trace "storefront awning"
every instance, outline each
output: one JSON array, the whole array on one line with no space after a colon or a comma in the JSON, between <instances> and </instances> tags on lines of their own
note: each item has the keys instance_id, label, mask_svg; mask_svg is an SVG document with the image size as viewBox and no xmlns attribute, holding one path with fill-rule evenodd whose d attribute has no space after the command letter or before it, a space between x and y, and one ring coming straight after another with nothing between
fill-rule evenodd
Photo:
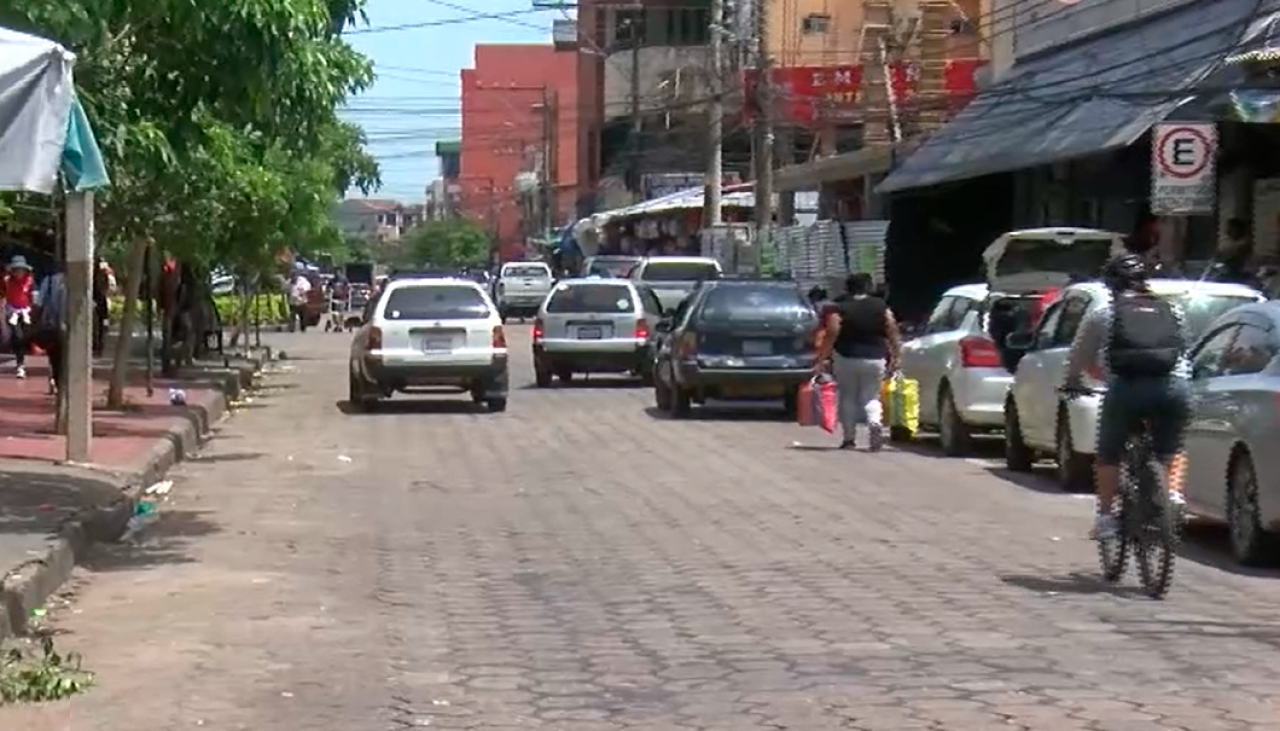
<instances>
[{"instance_id":1,"label":"storefront awning","mask_svg":"<svg viewBox=\"0 0 1280 731\"><path fill-rule=\"evenodd\" d=\"M889 193L1042 165L1127 146L1201 90L1207 78L1229 57L1256 40L1258 0L1215 0L1194 3L1156 18L1019 63L996 85L981 92L955 119L937 131L878 187L876 192Z\"/></svg>"}]
</instances>

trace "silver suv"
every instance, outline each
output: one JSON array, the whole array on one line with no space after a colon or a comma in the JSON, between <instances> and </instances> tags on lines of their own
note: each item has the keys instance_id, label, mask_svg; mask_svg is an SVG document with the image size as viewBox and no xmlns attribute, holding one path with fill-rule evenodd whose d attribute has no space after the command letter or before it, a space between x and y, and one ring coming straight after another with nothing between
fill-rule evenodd
<instances>
[{"instance_id":1,"label":"silver suv","mask_svg":"<svg viewBox=\"0 0 1280 731\"><path fill-rule=\"evenodd\" d=\"M549 387L554 375L567 383L575 373L631 373L642 378L646 385L651 384L651 350L662 308L655 294L649 289L626 280L592 278L563 281L556 286L538 311L533 330L533 352L536 382L539 387Z\"/></svg>"}]
</instances>

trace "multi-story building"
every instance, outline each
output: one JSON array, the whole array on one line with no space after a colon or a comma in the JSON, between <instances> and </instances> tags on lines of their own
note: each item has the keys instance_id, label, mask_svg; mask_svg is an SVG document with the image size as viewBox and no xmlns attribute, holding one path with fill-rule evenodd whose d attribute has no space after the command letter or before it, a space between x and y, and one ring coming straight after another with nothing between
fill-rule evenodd
<instances>
[{"instance_id":1,"label":"multi-story building","mask_svg":"<svg viewBox=\"0 0 1280 731\"><path fill-rule=\"evenodd\" d=\"M543 201L550 209L549 220L560 225L572 218L580 177L578 137L581 118L575 113L579 103L577 52L550 44L476 45L474 68L462 70L462 135L459 164L460 207L464 215L486 225L504 250L520 249L525 238L532 233L517 183L529 174L535 175L543 192Z\"/></svg>"},{"instance_id":2,"label":"multi-story building","mask_svg":"<svg viewBox=\"0 0 1280 731\"><path fill-rule=\"evenodd\" d=\"M579 115L584 121L582 154L591 164L588 179L594 200L584 200L583 208L607 208L631 202L636 196L645 196L645 175L679 173L696 174L703 170L709 149L705 123L708 101L714 89L709 43L713 27L710 0L644 0L638 3L613 0L581 0L578 5L579 83L583 89L598 89L598 96L583 95ZM726 169L747 172L749 141L740 125L726 125ZM733 41L727 38L725 76L733 80ZM730 115L738 111L730 103Z\"/></svg>"},{"instance_id":3,"label":"multi-story building","mask_svg":"<svg viewBox=\"0 0 1280 731\"><path fill-rule=\"evenodd\" d=\"M395 200L368 198L347 198L337 203L335 215L339 228L344 235L360 237L376 242L398 241L402 235L424 219L424 206L416 204L405 204Z\"/></svg>"},{"instance_id":4,"label":"multi-story building","mask_svg":"<svg viewBox=\"0 0 1280 731\"><path fill-rule=\"evenodd\" d=\"M461 141L438 141L435 146L439 175L428 187L426 193L426 217L432 220L455 218L461 214L460 206L462 190L459 179L460 173Z\"/></svg>"}]
</instances>

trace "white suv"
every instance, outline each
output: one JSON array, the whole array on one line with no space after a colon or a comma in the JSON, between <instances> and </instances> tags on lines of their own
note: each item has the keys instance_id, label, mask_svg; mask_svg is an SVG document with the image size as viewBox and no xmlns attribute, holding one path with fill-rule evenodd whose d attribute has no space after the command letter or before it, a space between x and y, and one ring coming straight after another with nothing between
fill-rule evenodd
<instances>
[{"instance_id":1,"label":"white suv","mask_svg":"<svg viewBox=\"0 0 1280 731\"><path fill-rule=\"evenodd\" d=\"M493 412L505 411L508 400L509 380L507 343L497 308L484 289L473 281L458 279L406 279L389 281L382 295L369 305L350 349L349 400L353 408L367 409L398 391L407 393L444 391L469 393L476 403L483 403Z\"/></svg>"}]
</instances>

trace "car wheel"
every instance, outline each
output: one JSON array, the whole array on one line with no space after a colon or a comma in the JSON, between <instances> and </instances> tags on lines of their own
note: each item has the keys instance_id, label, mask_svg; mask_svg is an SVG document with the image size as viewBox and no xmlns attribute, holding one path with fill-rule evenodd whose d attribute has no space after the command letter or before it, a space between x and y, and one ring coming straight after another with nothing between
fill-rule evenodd
<instances>
[{"instance_id":1,"label":"car wheel","mask_svg":"<svg viewBox=\"0 0 1280 731\"><path fill-rule=\"evenodd\" d=\"M561 370L557 375L561 383L570 383L573 379L573 372L566 370Z\"/></svg>"},{"instance_id":2,"label":"car wheel","mask_svg":"<svg viewBox=\"0 0 1280 731\"><path fill-rule=\"evenodd\" d=\"M646 363L642 363L638 370L639 377L643 386L653 386L655 383L655 378L652 363L647 361Z\"/></svg>"},{"instance_id":3,"label":"car wheel","mask_svg":"<svg viewBox=\"0 0 1280 731\"><path fill-rule=\"evenodd\" d=\"M504 397L487 399L485 403L489 411L495 413L505 412L508 404L508 399Z\"/></svg>"},{"instance_id":4,"label":"car wheel","mask_svg":"<svg viewBox=\"0 0 1280 731\"><path fill-rule=\"evenodd\" d=\"M348 403L351 408L362 411L366 404L363 388L356 373L349 373L349 388Z\"/></svg>"},{"instance_id":5,"label":"car wheel","mask_svg":"<svg viewBox=\"0 0 1280 731\"><path fill-rule=\"evenodd\" d=\"M671 407L670 412L673 417L682 418L689 416L692 410L692 401L691 394L677 385L673 385L672 390Z\"/></svg>"},{"instance_id":6,"label":"car wheel","mask_svg":"<svg viewBox=\"0 0 1280 731\"><path fill-rule=\"evenodd\" d=\"M535 383L538 388L546 388L551 387L553 378L551 372L544 368L539 367L535 364Z\"/></svg>"},{"instance_id":7,"label":"car wheel","mask_svg":"<svg viewBox=\"0 0 1280 731\"><path fill-rule=\"evenodd\" d=\"M1264 527L1258 500L1258 488L1256 472L1250 455L1242 450L1232 461L1228 473L1226 509L1232 553L1238 563L1248 566L1264 565L1274 559L1272 551L1275 545L1274 537Z\"/></svg>"},{"instance_id":8,"label":"car wheel","mask_svg":"<svg viewBox=\"0 0 1280 731\"><path fill-rule=\"evenodd\" d=\"M941 445L945 454L949 456L958 457L966 456L970 452L971 444L971 432L968 426L963 422L955 405L953 396L949 387L945 386L941 390L938 403L939 425L939 433Z\"/></svg>"},{"instance_id":9,"label":"car wheel","mask_svg":"<svg viewBox=\"0 0 1280 731\"><path fill-rule=\"evenodd\" d=\"M654 379L654 398L656 408L663 412L669 413L672 408L672 394L670 388L660 379Z\"/></svg>"},{"instance_id":10,"label":"car wheel","mask_svg":"<svg viewBox=\"0 0 1280 731\"><path fill-rule=\"evenodd\" d=\"M1015 402L1010 398L1006 403L1004 409L1005 433L1005 442L1004 447L1006 466L1009 471L1024 473L1031 471L1034 461L1034 455L1031 449L1026 445L1021 430L1020 421Z\"/></svg>"},{"instance_id":11,"label":"car wheel","mask_svg":"<svg viewBox=\"0 0 1280 731\"><path fill-rule=\"evenodd\" d=\"M784 395L783 400L783 408L788 418L795 419L798 417L799 405L798 391L793 390Z\"/></svg>"},{"instance_id":12,"label":"car wheel","mask_svg":"<svg viewBox=\"0 0 1280 731\"><path fill-rule=\"evenodd\" d=\"M481 384L477 384L470 389L470 393L473 403L479 404L485 402L485 387Z\"/></svg>"},{"instance_id":13,"label":"car wheel","mask_svg":"<svg viewBox=\"0 0 1280 731\"><path fill-rule=\"evenodd\" d=\"M1082 454L1074 450L1068 416L1064 408L1059 415L1055 441L1056 445L1057 473L1060 487L1066 491L1079 492L1091 491L1093 486L1092 459L1090 455Z\"/></svg>"}]
</instances>

